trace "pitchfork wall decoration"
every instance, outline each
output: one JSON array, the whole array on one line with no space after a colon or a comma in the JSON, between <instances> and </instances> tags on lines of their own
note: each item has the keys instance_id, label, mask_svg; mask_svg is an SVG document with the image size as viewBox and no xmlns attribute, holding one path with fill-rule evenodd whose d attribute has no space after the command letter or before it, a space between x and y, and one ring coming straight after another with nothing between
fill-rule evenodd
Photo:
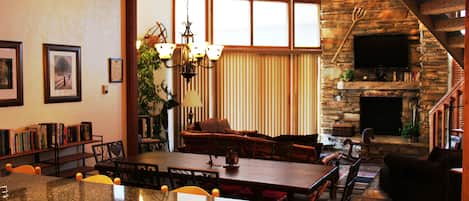
<instances>
[{"instance_id":1,"label":"pitchfork wall decoration","mask_svg":"<svg viewBox=\"0 0 469 201\"><path fill-rule=\"evenodd\" d=\"M355 6L352 13L352 23L349 29L346 33L345 36L340 45L331 61L333 62L331 63L335 63L335 62L344 45L352 31L357 22L361 20L365 17L366 13L365 9Z\"/></svg>"}]
</instances>

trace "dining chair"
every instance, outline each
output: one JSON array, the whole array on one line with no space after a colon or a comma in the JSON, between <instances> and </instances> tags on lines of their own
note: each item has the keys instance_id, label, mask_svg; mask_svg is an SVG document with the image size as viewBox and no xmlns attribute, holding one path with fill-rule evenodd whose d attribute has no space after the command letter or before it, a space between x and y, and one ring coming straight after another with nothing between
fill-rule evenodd
<instances>
[{"instance_id":1,"label":"dining chair","mask_svg":"<svg viewBox=\"0 0 469 201\"><path fill-rule=\"evenodd\" d=\"M109 161L111 158L108 148L107 143L102 143L100 144L92 145L92 149L96 164L97 163L103 162L105 161Z\"/></svg>"},{"instance_id":2,"label":"dining chair","mask_svg":"<svg viewBox=\"0 0 469 201\"><path fill-rule=\"evenodd\" d=\"M117 177L113 180L109 177L105 175L95 175L84 178L82 173L78 172L75 176L76 181L82 182L81 181L93 183L108 184L112 185L113 184L120 185L121 183L121 182L120 178Z\"/></svg>"},{"instance_id":3,"label":"dining chair","mask_svg":"<svg viewBox=\"0 0 469 201\"><path fill-rule=\"evenodd\" d=\"M169 178L172 188L175 188L185 186L198 186L204 189L211 190L209 189L219 188L219 173L216 171L204 170L184 168L172 167L168 167Z\"/></svg>"},{"instance_id":4,"label":"dining chair","mask_svg":"<svg viewBox=\"0 0 469 201\"><path fill-rule=\"evenodd\" d=\"M18 173L34 175L41 175L42 170L41 169L39 166L34 167L31 165L22 165L14 168L12 164L11 163L7 163L5 166L6 171L9 172L14 173Z\"/></svg>"},{"instance_id":5,"label":"dining chair","mask_svg":"<svg viewBox=\"0 0 469 201\"><path fill-rule=\"evenodd\" d=\"M309 201L315 201L319 199L322 193L324 193L329 186L331 185L331 181L327 181L325 182L316 190L312 193L311 192Z\"/></svg>"},{"instance_id":6,"label":"dining chair","mask_svg":"<svg viewBox=\"0 0 469 201\"><path fill-rule=\"evenodd\" d=\"M344 188L342 197L341 201L350 201L352 197L353 190L355 185L356 179L358 175L361 162L361 160L363 159L359 158L350 166L349 172L347 176L346 182Z\"/></svg>"},{"instance_id":7,"label":"dining chair","mask_svg":"<svg viewBox=\"0 0 469 201\"><path fill-rule=\"evenodd\" d=\"M118 159L127 157L125 155L125 153L123 143L122 141L116 141L112 142L108 142L107 144L110 156L111 156L111 159Z\"/></svg>"},{"instance_id":8,"label":"dining chair","mask_svg":"<svg viewBox=\"0 0 469 201\"><path fill-rule=\"evenodd\" d=\"M103 170L99 173L112 177L115 169L115 165L114 161L120 159L125 158L125 153L123 147L122 141L114 141L116 142L112 142L97 144L92 146L92 149L95 160L95 162L100 164L101 166L106 167L106 170Z\"/></svg>"},{"instance_id":9,"label":"dining chair","mask_svg":"<svg viewBox=\"0 0 469 201\"><path fill-rule=\"evenodd\" d=\"M159 167L153 164L139 163L120 161L115 161L116 171L116 175L121 179L123 184L126 185L146 188L159 189L161 185L160 180Z\"/></svg>"}]
</instances>

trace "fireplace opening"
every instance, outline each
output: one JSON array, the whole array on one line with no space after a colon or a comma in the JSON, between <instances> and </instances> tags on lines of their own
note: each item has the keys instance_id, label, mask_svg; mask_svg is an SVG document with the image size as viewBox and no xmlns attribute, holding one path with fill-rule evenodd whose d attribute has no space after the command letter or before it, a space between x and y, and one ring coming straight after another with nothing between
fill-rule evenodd
<instances>
[{"instance_id":1,"label":"fireplace opening","mask_svg":"<svg viewBox=\"0 0 469 201\"><path fill-rule=\"evenodd\" d=\"M366 128L373 128L375 134L380 135L399 135L399 130L402 126L401 115L402 117L402 97L360 97L360 129L361 131Z\"/></svg>"}]
</instances>

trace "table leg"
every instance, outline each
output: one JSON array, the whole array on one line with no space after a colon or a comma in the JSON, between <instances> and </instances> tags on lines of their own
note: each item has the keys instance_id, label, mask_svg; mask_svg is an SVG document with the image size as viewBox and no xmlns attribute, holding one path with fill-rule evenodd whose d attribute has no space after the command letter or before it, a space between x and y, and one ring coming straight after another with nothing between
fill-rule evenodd
<instances>
[{"instance_id":1,"label":"table leg","mask_svg":"<svg viewBox=\"0 0 469 201\"><path fill-rule=\"evenodd\" d=\"M335 200L337 196L336 197L337 191L337 184L339 177L339 169L337 166L336 168L332 174L331 177L330 182L331 180L330 197L333 200Z\"/></svg>"}]
</instances>

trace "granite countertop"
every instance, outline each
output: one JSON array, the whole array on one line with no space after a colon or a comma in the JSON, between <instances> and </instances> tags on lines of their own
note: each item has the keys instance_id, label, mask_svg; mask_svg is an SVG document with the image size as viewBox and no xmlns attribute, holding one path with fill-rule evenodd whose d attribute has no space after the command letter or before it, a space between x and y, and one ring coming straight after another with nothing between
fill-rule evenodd
<instances>
[{"instance_id":1,"label":"granite countertop","mask_svg":"<svg viewBox=\"0 0 469 201\"><path fill-rule=\"evenodd\" d=\"M69 179L45 176L36 176L21 174L11 174L0 178L0 185L7 185L9 193L8 199L4 199L0 198L0 200L37 201L42 201L46 200L51 201L111 201L130 200L143 201L147 200L162 201L175 201L179 200L204 201L213 201L211 197L191 195L171 192L167 193L157 190L131 187L120 185L113 185L99 184L84 182L78 182L73 179ZM214 200L223 201L232 199L220 198Z\"/></svg>"}]
</instances>

